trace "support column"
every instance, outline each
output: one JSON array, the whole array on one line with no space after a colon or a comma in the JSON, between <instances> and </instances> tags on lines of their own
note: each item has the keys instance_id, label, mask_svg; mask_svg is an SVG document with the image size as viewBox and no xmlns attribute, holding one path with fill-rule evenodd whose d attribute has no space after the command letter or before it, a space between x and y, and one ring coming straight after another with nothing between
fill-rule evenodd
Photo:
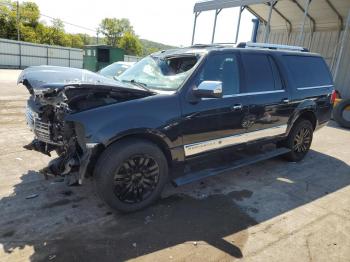
<instances>
[{"instance_id":1,"label":"support column","mask_svg":"<svg viewBox=\"0 0 350 262\"><path fill-rule=\"evenodd\" d=\"M349 12L345 26L345 28L343 34L341 45L339 51L338 58L337 56L337 61L333 77L335 82L338 73L341 60L344 49L345 43L348 39L348 33L350 25L350 10Z\"/></svg>"},{"instance_id":2,"label":"support column","mask_svg":"<svg viewBox=\"0 0 350 262\"><path fill-rule=\"evenodd\" d=\"M269 16L268 14L268 19L265 29L264 43L265 43L269 40L268 39L270 32L270 25L272 13L273 7L273 5L275 1L270 1L269 6L270 4Z\"/></svg>"},{"instance_id":3,"label":"support column","mask_svg":"<svg viewBox=\"0 0 350 262\"><path fill-rule=\"evenodd\" d=\"M308 17L308 12L311 0L305 0L305 6L304 10L305 10L303 19L302 26L299 36L299 42L298 40L299 45L302 45L304 38L304 29L306 21L307 15Z\"/></svg>"},{"instance_id":4,"label":"support column","mask_svg":"<svg viewBox=\"0 0 350 262\"><path fill-rule=\"evenodd\" d=\"M214 21L213 30L211 43L213 44L214 43L215 33L216 27L217 17L221 10L222 9L217 9L216 11L215 9L215 14Z\"/></svg>"},{"instance_id":5,"label":"support column","mask_svg":"<svg viewBox=\"0 0 350 262\"><path fill-rule=\"evenodd\" d=\"M194 21L193 31L191 45L195 44L194 43L194 38L195 34L196 26L197 17L199 16L200 12L195 12Z\"/></svg>"},{"instance_id":6,"label":"support column","mask_svg":"<svg viewBox=\"0 0 350 262\"><path fill-rule=\"evenodd\" d=\"M243 11L243 7L241 5L239 8L239 13L237 25L235 40L235 44L237 44L239 34L240 28L241 19L241 15Z\"/></svg>"},{"instance_id":7,"label":"support column","mask_svg":"<svg viewBox=\"0 0 350 262\"><path fill-rule=\"evenodd\" d=\"M49 65L49 48L50 47L46 46L46 64Z\"/></svg>"}]
</instances>

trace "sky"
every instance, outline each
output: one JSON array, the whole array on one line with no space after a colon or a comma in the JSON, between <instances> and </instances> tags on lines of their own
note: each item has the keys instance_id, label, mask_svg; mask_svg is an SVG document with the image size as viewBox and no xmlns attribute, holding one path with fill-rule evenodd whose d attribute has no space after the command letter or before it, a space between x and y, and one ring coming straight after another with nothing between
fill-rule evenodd
<instances>
[{"instance_id":1,"label":"sky","mask_svg":"<svg viewBox=\"0 0 350 262\"><path fill-rule=\"evenodd\" d=\"M62 19L62 20L89 28L96 29L102 19L106 17L114 18L128 18L133 26L136 34L141 38L166 44L177 46L187 46L191 44L194 17L193 10L194 4L199 0L30 0L37 3L42 14ZM221 43L234 42L238 15L238 8L223 9L218 17L216 33L214 42ZM211 42L213 24L215 11L208 11L200 14L197 20L195 43L199 43L203 44ZM253 17L248 11L244 11L242 15L240 34L239 41L249 41L251 37L252 27L251 21ZM72 26L66 25L65 30L71 33L84 33L93 34L93 32L87 31ZM41 19L49 24L51 20L43 17Z\"/></svg>"}]
</instances>

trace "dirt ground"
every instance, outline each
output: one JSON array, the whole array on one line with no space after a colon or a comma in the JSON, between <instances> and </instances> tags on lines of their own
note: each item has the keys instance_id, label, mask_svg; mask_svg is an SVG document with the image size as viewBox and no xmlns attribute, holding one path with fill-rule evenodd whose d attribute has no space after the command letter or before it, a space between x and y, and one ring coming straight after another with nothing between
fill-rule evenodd
<instances>
[{"instance_id":1,"label":"dirt ground","mask_svg":"<svg viewBox=\"0 0 350 262\"><path fill-rule=\"evenodd\" d=\"M111 210L96 196L92 181L88 181L81 187L68 187L59 180L45 180L37 171L46 166L50 158L39 153L24 150L22 146L31 141L32 136L24 121L24 105L28 95L25 88L15 86L19 70L0 70L0 237L0 261L123 261L127 260L146 261L228 261L236 260L257 261L350 261L350 130L341 129L333 122L315 134L312 150L301 163L289 163L277 158L244 168L237 171L178 188L168 186L162 199L155 205L147 209L133 214L123 215Z\"/></svg>"}]
</instances>

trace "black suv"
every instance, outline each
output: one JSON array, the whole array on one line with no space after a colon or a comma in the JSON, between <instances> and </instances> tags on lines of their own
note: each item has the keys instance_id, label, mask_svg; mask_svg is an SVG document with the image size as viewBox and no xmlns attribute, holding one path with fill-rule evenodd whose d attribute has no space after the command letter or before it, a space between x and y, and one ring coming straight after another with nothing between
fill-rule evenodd
<instances>
[{"instance_id":1,"label":"black suv","mask_svg":"<svg viewBox=\"0 0 350 262\"><path fill-rule=\"evenodd\" d=\"M93 176L100 196L112 207L125 212L137 210L151 204L159 197L166 182L171 179L176 186L279 155L284 155L289 161L301 161L311 146L314 130L327 123L331 116L333 84L332 77L324 60L320 55L307 52L304 48L247 43L235 47L216 45L199 45L181 49L157 52L145 58L119 76L115 81L85 70L49 66L31 67L23 71L18 81L26 86L31 94L26 111L27 122L35 135L35 140L24 148L49 154L55 150L59 156L40 172L46 175L64 176L68 184L82 183L85 177ZM230 160L225 164L217 161L216 156L228 156L272 143L277 146Z\"/></svg>"}]
</instances>

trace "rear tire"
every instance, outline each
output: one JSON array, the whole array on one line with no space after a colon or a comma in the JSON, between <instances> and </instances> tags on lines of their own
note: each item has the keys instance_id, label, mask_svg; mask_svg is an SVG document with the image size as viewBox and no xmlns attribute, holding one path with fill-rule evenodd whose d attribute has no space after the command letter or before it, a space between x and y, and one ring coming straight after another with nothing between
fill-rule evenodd
<instances>
[{"instance_id":1,"label":"rear tire","mask_svg":"<svg viewBox=\"0 0 350 262\"><path fill-rule=\"evenodd\" d=\"M299 162L305 157L308 152L312 142L314 129L312 123L308 120L301 119L297 121L293 126L287 138L280 145L291 149L291 151L283 156L287 161L295 162Z\"/></svg>"},{"instance_id":2,"label":"rear tire","mask_svg":"<svg viewBox=\"0 0 350 262\"><path fill-rule=\"evenodd\" d=\"M157 145L142 139L127 139L115 143L109 146L102 154L97 162L94 172L96 188L102 199L111 207L122 212L132 212L147 207L158 199L168 179L168 168L167 161L162 151Z\"/></svg>"}]
</instances>

